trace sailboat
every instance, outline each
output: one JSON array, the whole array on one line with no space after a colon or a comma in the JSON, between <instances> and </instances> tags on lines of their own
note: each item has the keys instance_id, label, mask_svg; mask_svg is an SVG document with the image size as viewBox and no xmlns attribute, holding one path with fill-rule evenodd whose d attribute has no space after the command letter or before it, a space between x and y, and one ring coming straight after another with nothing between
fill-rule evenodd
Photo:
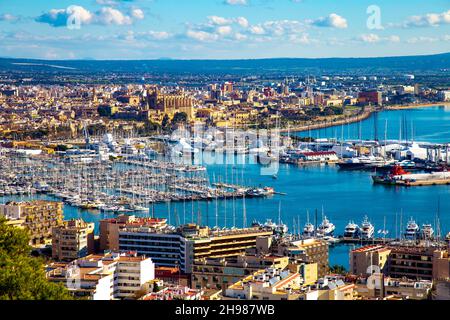
<instances>
[{"instance_id":1,"label":"sailboat","mask_svg":"<svg viewBox=\"0 0 450 320\"><path fill-rule=\"evenodd\" d=\"M315 230L314 224L310 223L309 215L309 211L307 211L307 222L305 226L304 227L303 231L303 235L307 237L311 237L314 236Z\"/></svg>"}]
</instances>

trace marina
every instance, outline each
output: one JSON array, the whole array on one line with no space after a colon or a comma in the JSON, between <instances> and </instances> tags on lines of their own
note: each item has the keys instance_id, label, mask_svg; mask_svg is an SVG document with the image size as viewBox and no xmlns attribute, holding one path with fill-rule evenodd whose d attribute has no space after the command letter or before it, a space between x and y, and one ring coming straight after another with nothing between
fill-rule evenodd
<instances>
[{"instance_id":1,"label":"marina","mask_svg":"<svg viewBox=\"0 0 450 320\"><path fill-rule=\"evenodd\" d=\"M403 211L405 217L413 216L419 224L432 224L435 230L436 211L440 200L440 223L442 231L450 229L449 202L450 189L448 185L425 186L421 188L388 188L373 183L373 175L381 174L380 169L362 170L342 170L336 165L319 164L304 166L280 163L276 175L261 175L261 170L264 166L258 163L253 154L226 154L222 161L192 165L192 158L180 157L172 159L149 160L135 154L112 162L107 161L102 164L97 159L83 164L80 160L56 161L46 157L34 162L34 166L28 166L26 157L17 155L10 159L4 150L1 165L3 178L1 182L3 196L0 201L41 198L65 201L64 211L67 219L81 218L89 222L97 222L107 216L123 213L145 216L153 215L175 221L177 215L182 223L199 221L210 226L228 227L245 225L246 221L264 221L268 219L277 220L281 208L281 220L286 221L290 231L294 230L293 217L296 221L295 230L307 222L306 211L314 212L315 208L323 206L328 218L335 226L335 234L329 239L334 244L330 249L330 263L348 265L348 251L342 248L386 241L400 238L400 218ZM367 215L374 226L375 234L373 239L351 238L343 237L350 219L359 225ZM332 141L309 144L310 149L325 145L329 149L334 147ZM378 234L378 229L383 225L391 233L387 236ZM53 182L38 178L49 174ZM270 194L264 194L264 186L270 186ZM31 181L25 177L31 174L37 178ZM403 230L408 221L403 221ZM246 190L251 192L243 197ZM102 200L96 204L95 198ZM370 141L363 144L373 145ZM312 218L311 227L315 226ZM445 158L445 152L440 155Z\"/></svg>"}]
</instances>

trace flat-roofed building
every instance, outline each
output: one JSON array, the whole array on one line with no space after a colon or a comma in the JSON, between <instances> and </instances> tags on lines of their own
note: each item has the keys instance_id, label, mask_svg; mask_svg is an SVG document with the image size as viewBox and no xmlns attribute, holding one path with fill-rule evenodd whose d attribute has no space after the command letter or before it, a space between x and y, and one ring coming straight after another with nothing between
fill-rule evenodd
<instances>
[{"instance_id":1,"label":"flat-roofed building","mask_svg":"<svg viewBox=\"0 0 450 320\"><path fill-rule=\"evenodd\" d=\"M225 290L231 285L254 273L259 270L270 267L280 269L285 269L289 263L289 257L279 257L270 255L262 256L239 255L234 257L216 258L204 258L195 260L191 277L192 287L198 289L206 289Z\"/></svg>"},{"instance_id":2,"label":"flat-roofed building","mask_svg":"<svg viewBox=\"0 0 450 320\"><path fill-rule=\"evenodd\" d=\"M47 266L47 278L51 281L63 283L75 297L87 297L93 300L132 299L137 297L139 293L146 290L146 284L155 278L155 266L151 259L143 256L139 256L135 253L127 252L129 253L110 253L102 255L90 255L67 264L55 263Z\"/></svg>"},{"instance_id":3,"label":"flat-roofed building","mask_svg":"<svg viewBox=\"0 0 450 320\"><path fill-rule=\"evenodd\" d=\"M436 248L423 246L399 246L397 247L391 247L391 252L389 256L388 267L388 275L395 278L401 278L405 277L409 279L418 280L433 280L433 258Z\"/></svg>"},{"instance_id":4,"label":"flat-roofed building","mask_svg":"<svg viewBox=\"0 0 450 320\"><path fill-rule=\"evenodd\" d=\"M300 295L300 290L303 280L299 273L292 273L288 270L283 270L272 268L267 268L269 269L260 270L240 281L232 285L223 292L224 300L272 300L297 300Z\"/></svg>"},{"instance_id":5,"label":"flat-roofed building","mask_svg":"<svg viewBox=\"0 0 450 320\"><path fill-rule=\"evenodd\" d=\"M201 227L194 224L190 224L174 228L170 226L161 227L147 226L143 225L139 226L130 226L128 225L119 231L119 246L120 250L131 251L135 251L143 255L151 257L157 266L172 267L178 267L185 273L192 273L193 260L207 257L218 258L238 255L244 253L246 249L251 248L256 246L256 238L260 236L265 236L272 235L274 231L261 228L255 228L213 231L207 227Z\"/></svg>"},{"instance_id":6,"label":"flat-roofed building","mask_svg":"<svg viewBox=\"0 0 450 320\"><path fill-rule=\"evenodd\" d=\"M319 279L327 274L329 267L329 246L327 241L319 239L305 239L307 240L293 241L284 241L272 244L272 252L276 255L289 257L291 262L302 263L317 263L317 270Z\"/></svg>"},{"instance_id":7,"label":"flat-roofed building","mask_svg":"<svg viewBox=\"0 0 450 320\"><path fill-rule=\"evenodd\" d=\"M447 249L440 249L433 246L429 246L425 243L410 245L380 245L368 246L353 250L350 256L350 269L351 273L361 276L369 273L375 273L380 272L393 278L407 278L413 280L444 280L449 279L450 261Z\"/></svg>"},{"instance_id":8,"label":"flat-roofed building","mask_svg":"<svg viewBox=\"0 0 450 320\"><path fill-rule=\"evenodd\" d=\"M369 104L377 105L381 106L383 104L382 97L382 93L374 90L375 91L368 91L360 92L358 97L358 101L359 103L364 105Z\"/></svg>"},{"instance_id":9,"label":"flat-roofed building","mask_svg":"<svg viewBox=\"0 0 450 320\"><path fill-rule=\"evenodd\" d=\"M161 228L167 227L167 219L140 218L137 218L134 216L120 215L115 218L104 219L100 221L99 226L100 235L99 239L100 243L100 250L104 251L107 250L111 251L115 251L119 250L119 231L127 226L148 226L156 229Z\"/></svg>"},{"instance_id":10,"label":"flat-roofed building","mask_svg":"<svg viewBox=\"0 0 450 320\"><path fill-rule=\"evenodd\" d=\"M361 276L369 273L378 272L387 272L387 264L389 256L391 250L381 245L375 245L371 246L367 246L353 250L350 255L350 270L352 274Z\"/></svg>"},{"instance_id":11,"label":"flat-roofed building","mask_svg":"<svg viewBox=\"0 0 450 320\"><path fill-rule=\"evenodd\" d=\"M51 243L52 233L52 228L53 228L63 225L63 203L50 201L36 200L37 201L21 202L10 202L0 205L0 215L4 216L9 220L11 224L22 227L29 231L30 243L33 246L37 246ZM21 223L14 223L14 221L19 222Z\"/></svg>"},{"instance_id":12,"label":"flat-roofed building","mask_svg":"<svg viewBox=\"0 0 450 320\"><path fill-rule=\"evenodd\" d=\"M95 223L87 223L80 219L81 220L76 220L64 221L63 225L52 229L52 258L59 261L71 261L88 255L94 253L95 246L94 241L94 233Z\"/></svg>"},{"instance_id":13,"label":"flat-roofed building","mask_svg":"<svg viewBox=\"0 0 450 320\"><path fill-rule=\"evenodd\" d=\"M368 277L363 277L357 281L355 290L357 294L357 297L364 299L385 299L391 297L396 297L401 299L416 300L425 300L429 298L432 290L433 285L432 281L426 280L412 280L404 278L399 279L399 278L386 277L381 273L376 273Z\"/></svg>"}]
</instances>

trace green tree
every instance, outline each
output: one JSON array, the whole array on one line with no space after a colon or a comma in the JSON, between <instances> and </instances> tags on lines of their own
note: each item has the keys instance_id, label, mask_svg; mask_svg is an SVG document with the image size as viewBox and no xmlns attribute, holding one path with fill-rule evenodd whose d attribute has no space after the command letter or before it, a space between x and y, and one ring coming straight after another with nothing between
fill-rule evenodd
<instances>
[{"instance_id":1,"label":"green tree","mask_svg":"<svg viewBox=\"0 0 450 320\"><path fill-rule=\"evenodd\" d=\"M335 266L330 266L330 273L342 275L346 275L347 273L347 271L345 267L341 265L333 265Z\"/></svg>"},{"instance_id":2,"label":"green tree","mask_svg":"<svg viewBox=\"0 0 450 320\"><path fill-rule=\"evenodd\" d=\"M72 298L68 291L63 285L50 282L46 279L43 259L30 257L31 248L29 245L29 237L27 231L6 224L6 219L0 217L0 300L68 300Z\"/></svg>"}]
</instances>

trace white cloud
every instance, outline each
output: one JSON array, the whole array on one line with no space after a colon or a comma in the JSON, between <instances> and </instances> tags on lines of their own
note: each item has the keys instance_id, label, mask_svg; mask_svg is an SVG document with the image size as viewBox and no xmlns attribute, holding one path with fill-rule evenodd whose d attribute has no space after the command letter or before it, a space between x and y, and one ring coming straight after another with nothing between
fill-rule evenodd
<instances>
[{"instance_id":1,"label":"white cloud","mask_svg":"<svg viewBox=\"0 0 450 320\"><path fill-rule=\"evenodd\" d=\"M382 37L376 34L370 33L372 34L363 34L356 38L357 41L361 41L367 43L373 43L386 42L397 43L401 41L400 37L396 35L386 36L388 37Z\"/></svg>"},{"instance_id":2,"label":"white cloud","mask_svg":"<svg viewBox=\"0 0 450 320\"><path fill-rule=\"evenodd\" d=\"M231 19L223 18L225 17L215 16L209 16L208 19L209 23L215 25L228 25L232 23L233 22Z\"/></svg>"},{"instance_id":3,"label":"white cloud","mask_svg":"<svg viewBox=\"0 0 450 320\"><path fill-rule=\"evenodd\" d=\"M436 27L441 25L450 24L450 10L440 13L430 13L423 15L418 15L410 17L409 19L403 22L400 26L407 28L410 27ZM393 26L397 26L394 23Z\"/></svg>"},{"instance_id":4,"label":"white cloud","mask_svg":"<svg viewBox=\"0 0 450 320\"><path fill-rule=\"evenodd\" d=\"M43 14L35 19L38 22L45 23L55 27L62 27L67 25L68 21L74 21L80 25L98 24L101 25L130 25L136 20L140 20L144 18L144 14L142 10L136 8L131 11L131 15L125 14L119 10L111 7L102 7L101 9L94 13L80 6L71 6L66 9L53 9L48 12Z\"/></svg>"},{"instance_id":5,"label":"white cloud","mask_svg":"<svg viewBox=\"0 0 450 320\"><path fill-rule=\"evenodd\" d=\"M228 35L230 35L233 31L232 27L228 26L221 26L216 29L216 33L223 36Z\"/></svg>"},{"instance_id":6,"label":"white cloud","mask_svg":"<svg viewBox=\"0 0 450 320\"><path fill-rule=\"evenodd\" d=\"M143 10L139 9L140 8L136 8L131 10L131 16L137 19L141 20L145 18L145 14L144 14Z\"/></svg>"},{"instance_id":7,"label":"white cloud","mask_svg":"<svg viewBox=\"0 0 450 320\"><path fill-rule=\"evenodd\" d=\"M249 29L250 33L254 34L259 35L265 34L265 31L263 27L255 25L256 26L251 26Z\"/></svg>"},{"instance_id":8,"label":"white cloud","mask_svg":"<svg viewBox=\"0 0 450 320\"><path fill-rule=\"evenodd\" d=\"M326 17L322 17L314 20L309 20L308 22L313 25L319 27L329 27L333 28L344 29L348 27L348 24L346 19L334 13L332 13Z\"/></svg>"},{"instance_id":9,"label":"white cloud","mask_svg":"<svg viewBox=\"0 0 450 320\"><path fill-rule=\"evenodd\" d=\"M199 41L204 42L214 41L218 39L218 35L216 34L211 33L203 31L200 31L188 30L186 34L189 38Z\"/></svg>"},{"instance_id":10,"label":"white cloud","mask_svg":"<svg viewBox=\"0 0 450 320\"><path fill-rule=\"evenodd\" d=\"M171 36L171 34L167 32L163 31L150 31L146 33L149 37L150 39L159 40L165 40L170 38Z\"/></svg>"},{"instance_id":11,"label":"white cloud","mask_svg":"<svg viewBox=\"0 0 450 320\"><path fill-rule=\"evenodd\" d=\"M244 17L238 17L236 20L236 21L241 27L246 28L250 25L249 24L248 20Z\"/></svg>"},{"instance_id":12,"label":"white cloud","mask_svg":"<svg viewBox=\"0 0 450 320\"><path fill-rule=\"evenodd\" d=\"M5 21L10 22L17 21L19 18L18 17L8 13L4 13L6 14L0 14L0 21Z\"/></svg>"}]
</instances>

